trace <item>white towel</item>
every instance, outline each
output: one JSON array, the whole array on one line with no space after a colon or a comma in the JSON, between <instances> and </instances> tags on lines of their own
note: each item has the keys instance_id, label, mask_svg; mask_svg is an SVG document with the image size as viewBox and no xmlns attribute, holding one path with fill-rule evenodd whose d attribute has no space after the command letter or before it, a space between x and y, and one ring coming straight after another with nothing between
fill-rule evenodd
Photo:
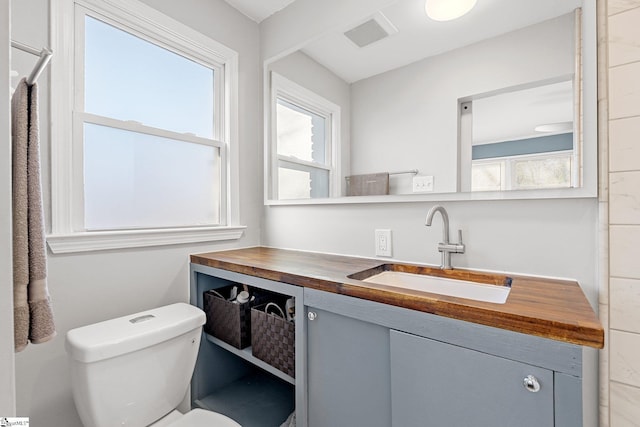
<instances>
[{"instance_id":1,"label":"white towel","mask_svg":"<svg viewBox=\"0 0 640 427\"><path fill-rule=\"evenodd\" d=\"M15 90L12 100L12 134L13 234L14 316L14 346L16 352L24 349L29 342L38 343L49 341L56 335L54 320L47 285L46 247L40 171L37 85L29 86L23 78Z\"/></svg>"}]
</instances>

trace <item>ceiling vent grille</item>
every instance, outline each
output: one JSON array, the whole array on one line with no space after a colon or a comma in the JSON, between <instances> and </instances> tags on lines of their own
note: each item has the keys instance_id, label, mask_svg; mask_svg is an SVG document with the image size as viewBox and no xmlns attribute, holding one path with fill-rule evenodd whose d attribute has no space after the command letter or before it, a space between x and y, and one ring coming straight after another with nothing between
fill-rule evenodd
<instances>
[{"instance_id":1,"label":"ceiling vent grille","mask_svg":"<svg viewBox=\"0 0 640 427\"><path fill-rule=\"evenodd\" d=\"M345 32L344 35L356 45L361 48L367 46L398 32L397 28L381 13L379 11L375 16L355 27Z\"/></svg>"}]
</instances>

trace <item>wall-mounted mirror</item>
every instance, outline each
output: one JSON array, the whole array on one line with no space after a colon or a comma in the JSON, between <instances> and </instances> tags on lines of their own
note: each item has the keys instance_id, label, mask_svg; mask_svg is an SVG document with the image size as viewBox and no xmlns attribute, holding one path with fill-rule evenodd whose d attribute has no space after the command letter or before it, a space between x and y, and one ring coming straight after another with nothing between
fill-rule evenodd
<instances>
[{"instance_id":1,"label":"wall-mounted mirror","mask_svg":"<svg viewBox=\"0 0 640 427\"><path fill-rule=\"evenodd\" d=\"M595 12L593 2L542 0L503 0L479 1L469 13L453 21L439 22L426 17L424 0L386 1L379 9L354 8L353 17L330 27L265 61L266 198L269 203L342 198L346 201L379 200L580 197L596 195L595 77ZM312 8L305 15L306 0L297 0L303 3L286 16L291 20L314 19ZM376 196L375 200L357 196Z\"/></svg>"}]
</instances>

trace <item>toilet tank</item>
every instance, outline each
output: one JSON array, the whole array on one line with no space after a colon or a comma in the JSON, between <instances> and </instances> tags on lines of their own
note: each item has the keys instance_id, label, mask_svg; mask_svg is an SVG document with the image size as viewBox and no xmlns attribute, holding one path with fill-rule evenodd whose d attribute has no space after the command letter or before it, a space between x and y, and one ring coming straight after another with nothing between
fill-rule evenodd
<instances>
[{"instance_id":1,"label":"toilet tank","mask_svg":"<svg viewBox=\"0 0 640 427\"><path fill-rule=\"evenodd\" d=\"M73 395L78 412L85 427L147 426L175 409L184 398L190 382L198 352L202 326L205 322L205 312L194 306L182 302L70 330L66 337L66 348L69 356Z\"/></svg>"}]
</instances>

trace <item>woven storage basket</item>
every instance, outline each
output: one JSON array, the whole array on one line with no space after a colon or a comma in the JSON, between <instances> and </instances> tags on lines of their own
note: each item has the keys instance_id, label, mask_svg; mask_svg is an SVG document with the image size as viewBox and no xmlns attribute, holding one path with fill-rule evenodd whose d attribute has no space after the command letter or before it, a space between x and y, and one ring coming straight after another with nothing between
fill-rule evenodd
<instances>
[{"instance_id":1,"label":"woven storage basket","mask_svg":"<svg viewBox=\"0 0 640 427\"><path fill-rule=\"evenodd\" d=\"M295 323L287 321L281 317L276 315L265 313L264 309L266 305L260 305L251 309L251 334L253 338L252 343L252 353L256 358L260 359L290 376L295 378Z\"/></svg>"},{"instance_id":2,"label":"woven storage basket","mask_svg":"<svg viewBox=\"0 0 640 427\"><path fill-rule=\"evenodd\" d=\"M211 291L206 291L203 295L203 307L206 314L206 322L204 328L206 332L238 349L242 349L251 345L250 309L250 303L236 304L221 298ZM225 296L231 288L231 285L227 288L215 290Z\"/></svg>"}]
</instances>

